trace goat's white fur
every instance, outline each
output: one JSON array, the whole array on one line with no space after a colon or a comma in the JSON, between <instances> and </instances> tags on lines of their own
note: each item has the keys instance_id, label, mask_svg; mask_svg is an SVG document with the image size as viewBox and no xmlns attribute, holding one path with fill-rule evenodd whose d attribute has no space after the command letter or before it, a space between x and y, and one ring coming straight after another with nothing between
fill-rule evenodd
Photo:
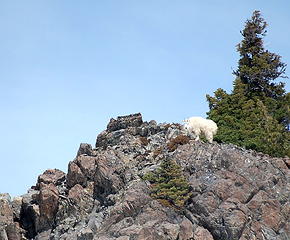
<instances>
[{"instance_id":1,"label":"goat's white fur","mask_svg":"<svg viewBox=\"0 0 290 240\"><path fill-rule=\"evenodd\" d=\"M209 119L205 119L201 117L191 117L182 121L186 124L184 124L184 128L189 134L193 133L195 136L195 141L198 141L201 134L203 133L208 141L208 142L212 143L213 141L213 137L217 132L217 128L218 130L217 124L213 121Z\"/></svg>"}]
</instances>

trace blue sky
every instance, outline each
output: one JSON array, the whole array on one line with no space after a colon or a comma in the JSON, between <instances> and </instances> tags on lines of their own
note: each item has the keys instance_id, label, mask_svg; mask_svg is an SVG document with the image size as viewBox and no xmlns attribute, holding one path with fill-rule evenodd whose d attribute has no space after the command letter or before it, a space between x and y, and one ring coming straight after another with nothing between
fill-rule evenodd
<instances>
[{"instance_id":1,"label":"blue sky","mask_svg":"<svg viewBox=\"0 0 290 240\"><path fill-rule=\"evenodd\" d=\"M228 91L232 90L232 70L236 68L239 57L234 46L241 41L240 31L254 10L260 10L268 23L268 34L265 40L266 49L281 55L284 62L290 64L290 4L289 0L273 1L252 0L236 1L226 0L180 1L156 0L122 1L102 0L98 1L54 0L0 0L0 108L1 112L0 125L1 138L0 147L0 192L8 192L14 196L25 193L30 186L35 184L38 175L48 168L57 168L66 172L68 162L74 158L81 142L86 142L94 145L97 134L104 130L110 118L131 113L141 112L144 120L156 120L160 122L178 122L189 116L206 116L208 106L205 96L220 87ZM289 92L289 82L286 87Z\"/></svg>"}]
</instances>

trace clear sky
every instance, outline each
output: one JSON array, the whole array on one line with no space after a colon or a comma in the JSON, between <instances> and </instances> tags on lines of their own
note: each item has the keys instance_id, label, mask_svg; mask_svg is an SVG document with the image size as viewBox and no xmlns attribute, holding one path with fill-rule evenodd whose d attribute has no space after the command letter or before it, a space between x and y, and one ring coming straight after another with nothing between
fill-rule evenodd
<instances>
[{"instance_id":1,"label":"clear sky","mask_svg":"<svg viewBox=\"0 0 290 240\"><path fill-rule=\"evenodd\" d=\"M28 188L36 183L37 176L49 168L57 168L66 172L68 163L74 158L81 142L86 142L94 145L97 134L104 130L110 118L131 113L141 112L145 121L154 119L158 122L178 122L189 116L206 116L208 106L205 96L220 87L228 91L232 90L232 70L237 67L238 55L234 46L241 41L240 31L254 10L260 10L268 23L268 34L265 40L266 48L282 56L282 60L290 65L290 0L275 1L255 0L234 1L230 0L182 0L178 1L168 0L121 0L89 0L85 1L67 0L0 0L0 134L0 192L8 192L13 196L24 194ZM286 90L290 91L288 82Z\"/></svg>"}]
</instances>

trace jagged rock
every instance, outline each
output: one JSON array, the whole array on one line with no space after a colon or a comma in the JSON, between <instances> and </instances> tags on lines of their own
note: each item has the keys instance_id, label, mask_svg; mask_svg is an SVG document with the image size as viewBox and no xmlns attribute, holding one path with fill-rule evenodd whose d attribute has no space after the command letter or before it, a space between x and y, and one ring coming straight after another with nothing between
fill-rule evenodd
<instances>
[{"instance_id":1,"label":"jagged rock","mask_svg":"<svg viewBox=\"0 0 290 240\"><path fill-rule=\"evenodd\" d=\"M94 178L96 166L96 163L97 159L98 158L89 156L81 155L76 158L75 162L79 167L84 176L88 179L86 180L93 180Z\"/></svg>"},{"instance_id":2,"label":"jagged rock","mask_svg":"<svg viewBox=\"0 0 290 240\"><path fill-rule=\"evenodd\" d=\"M107 127L107 131L111 131L110 132L118 130L123 129L130 127L138 127L143 123L142 116L140 113L135 113L137 114L133 114L126 116L118 116L116 120L112 118L109 123Z\"/></svg>"},{"instance_id":3,"label":"jagged rock","mask_svg":"<svg viewBox=\"0 0 290 240\"><path fill-rule=\"evenodd\" d=\"M13 211L11 205L11 199L9 194L0 194L0 221L1 225L8 224L11 222L13 222Z\"/></svg>"},{"instance_id":4,"label":"jagged rock","mask_svg":"<svg viewBox=\"0 0 290 240\"><path fill-rule=\"evenodd\" d=\"M197 143L193 145L187 145L181 146L175 152L172 158L176 159L183 167L187 173L193 190L193 197L188 209L198 218L200 222L208 226L208 229L215 238L220 239L238 239L243 234L246 228L251 228L251 223L249 219L251 218L253 223L257 222L254 232L261 231L262 226L272 229L277 233L279 223L287 220L279 212L280 208L280 204L278 200L274 202L270 199L279 199L285 190L283 186L287 185L287 166L279 159L272 159L265 155L257 154L251 151L246 151L230 145L225 145ZM266 191L267 193L261 196L262 202L257 202L256 195ZM263 204L268 201L272 202L265 205ZM263 205L265 210L263 215Z\"/></svg>"},{"instance_id":5,"label":"jagged rock","mask_svg":"<svg viewBox=\"0 0 290 240\"><path fill-rule=\"evenodd\" d=\"M158 229L157 235L158 234L155 239L158 238L157 236L166 236L170 239L177 239L178 236L180 231L180 227L179 224L167 223L163 223ZM166 238L164 237L163 237L164 239Z\"/></svg>"},{"instance_id":6,"label":"jagged rock","mask_svg":"<svg viewBox=\"0 0 290 240\"><path fill-rule=\"evenodd\" d=\"M180 224L180 231L178 237L179 240L183 240L192 239L193 237L194 226L190 220L185 217L184 218Z\"/></svg>"},{"instance_id":7,"label":"jagged rock","mask_svg":"<svg viewBox=\"0 0 290 240\"><path fill-rule=\"evenodd\" d=\"M20 217L22 204L22 197L16 197L14 198L13 198L12 202L13 216L15 220L20 221Z\"/></svg>"},{"instance_id":8,"label":"jagged rock","mask_svg":"<svg viewBox=\"0 0 290 240\"><path fill-rule=\"evenodd\" d=\"M289 170L290 166L290 158L284 158L283 160L287 166Z\"/></svg>"},{"instance_id":9,"label":"jagged rock","mask_svg":"<svg viewBox=\"0 0 290 240\"><path fill-rule=\"evenodd\" d=\"M84 229L83 229L79 232L77 236L77 240L93 240L94 236L93 231L90 229L86 228Z\"/></svg>"},{"instance_id":10,"label":"jagged rock","mask_svg":"<svg viewBox=\"0 0 290 240\"><path fill-rule=\"evenodd\" d=\"M6 229L6 235L7 233L8 240L19 240L24 239L23 236L24 231L21 229L18 223L9 223L11 224L7 225L5 231Z\"/></svg>"},{"instance_id":11,"label":"jagged rock","mask_svg":"<svg viewBox=\"0 0 290 240\"><path fill-rule=\"evenodd\" d=\"M80 217L86 213L90 213L91 209L92 210L94 202L92 194L89 194L81 185L77 184L74 187L69 190L68 197L68 198L74 207L75 206L79 216Z\"/></svg>"},{"instance_id":12,"label":"jagged rock","mask_svg":"<svg viewBox=\"0 0 290 240\"><path fill-rule=\"evenodd\" d=\"M125 185L124 178L125 178L124 173L124 163L120 157L122 155L117 155L115 151L109 151L99 155L96 160L97 167L95 171L94 182L95 186L94 187L94 198L95 198L106 204L112 204L106 197L111 194L115 194Z\"/></svg>"},{"instance_id":13,"label":"jagged rock","mask_svg":"<svg viewBox=\"0 0 290 240\"><path fill-rule=\"evenodd\" d=\"M93 150L91 144L83 143L81 143L79 149L77 153L77 156L84 155L92 156L93 154Z\"/></svg>"},{"instance_id":14,"label":"jagged rock","mask_svg":"<svg viewBox=\"0 0 290 240\"><path fill-rule=\"evenodd\" d=\"M214 240L214 239L208 230L202 227L197 227L197 229L195 230L193 239L196 240Z\"/></svg>"},{"instance_id":15,"label":"jagged rock","mask_svg":"<svg viewBox=\"0 0 290 240\"><path fill-rule=\"evenodd\" d=\"M50 240L50 238L51 230L46 230L48 231L44 231L40 233L39 233L35 239L36 240Z\"/></svg>"},{"instance_id":16,"label":"jagged rock","mask_svg":"<svg viewBox=\"0 0 290 240\"><path fill-rule=\"evenodd\" d=\"M96 141L96 148L101 148L105 149L109 146L114 146L120 143L120 141L124 140L130 136L140 135L141 136L147 136L149 131L155 128L157 126L153 126L155 127L149 129L147 123L143 124L145 126L141 127L143 122L142 117L143 116L139 113L135 114L133 114L126 116L117 117L117 119L116 120L112 118L109 123L106 130L99 134Z\"/></svg>"},{"instance_id":17,"label":"jagged rock","mask_svg":"<svg viewBox=\"0 0 290 240\"><path fill-rule=\"evenodd\" d=\"M50 183L50 184L40 184L39 202L40 220L40 224L37 230L37 232L41 232L41 231L50 229L53 226L56 213L57 213L58 207L59 193L57 188L54 184Z\"/></svg>"},{"instance_id":18,"label":"jagged rock","mask_svg":"<svg viewBox=\"0 0 290 240\"><path fill-rule=\"evenodd\" d=\"M27 194L21 195L22 201L20 216L20 219L21 227L26 230L26 234L25 234L28 239L31 239L36 236L37 232L37 229L39 229L39 217L40 219L39 207L38 202L39 192L38 190L30 189Z\"/></svg>"},{"instance_id":19,"label":"jagged rock","mask_svg":"<svg viewBox=\"0 0 290 240\"><path fill-rule=\"evenodd\" d=\"M8 240L8 237L5 229L4 228L0 228L0 240Z\"/></svg>"},{"instance_id":20,"label":"jagged rock","mask_svg":"<svg viewBox=\"0 0 290 240\"><path fill-rule=\"evenodd\" d=\"M87 182L93 180L95 175L97 158L95 157L88 156L83 154L84 155L78 155L76 159L73 161L69 163L67 179L67 184L69 188L73 187L74 185L79 184L85 187L87 186Z\"/></svg>"},{"instance_id":21,"label":"jagged rock","mask_svg":"<svg viewBox=\"0 0 290 240\"><path fill-rule=\"evenodd\" d=\"M74 204L77 204L82 201L81 200L83 195L83 187L81 185L77 184L69 190L68 197L71 201L73 201Z\"/></svg>"},{"instance_id":22,"label":"jagged rock","mask_svg":"<svg viewBox=\"0 0 290 240\"><path fill-rule=\"evenodd\" d=\"M267 155L240 148L230 144L205 143L192 141L182 144L177 144L176 148L169 151L168 144L184 132L179 124L158 124L154 121L144 122L140 113L111 119L106 130L98 136L95 150L88 144L81 144L75 159L69 163L67 175L58 170L48 170L39 176L37 186L24 195L11 201L8 195L0 196L0 227L0 240L15 240L19 236L37 240L65 240L69 239L76 240L88 239L92 240L167 239L176 239L211 240L215 239L232 240L247 240L251 239L262 240L287 240L290 235L290 206L289 197L290 189L289 158L272 158ZM175 161L180 165L190 185L191 195L182 212L150 197L150 183L142 180L143 175L157 169L164 158Z\"/></svg>"},{"instance_id":23,"label":"jagged rock","mask_svg":"<svg viewBox=\"0 0 290 240\"><path fill-rule=\"evenodd\" d=\"M8 237L6 229L13 221L13 211L11 207L11 202L10 204L11 199L9 194L0 194L0 234L1 240L8 240Z\"/></svg>"},{"instance_id":24,"label":"jagged rock","mask_svg":"<svg viewBox=\"0 0 290 240\"><path fill-rule=\"evenodd\" d=\"M11 199L9 194L0 194L0 240L20 240L22 235L22 231L17 222L14 222L13 211L12 206Z\"/></svg>"},{"instance_id":25,"label":"jagged rock","mask_svg":"<svg viewBox=\"0 0 290 240\"><path fill-rule=\"evenodd\" d=\"M67 182L67 186L70 188L77 184L79 184L83 186L86 186L87 180L86 176L83 173L79 167L75 162L70 162L68 167Z\"/></svg>"},{"instance_id":26,"label":"jagged rock","mask_svg":"<svg viewBox=\"0 0 290 240\"><path fill-rule=\"evenodd\" d=\"M48 184L52 183L52 184L56 185L60 185L65 179L66 174L60 170L56 169L47 169L43 174L38 177L37 186L38 190L41 183Z\"/></svg>"}]
</instances>

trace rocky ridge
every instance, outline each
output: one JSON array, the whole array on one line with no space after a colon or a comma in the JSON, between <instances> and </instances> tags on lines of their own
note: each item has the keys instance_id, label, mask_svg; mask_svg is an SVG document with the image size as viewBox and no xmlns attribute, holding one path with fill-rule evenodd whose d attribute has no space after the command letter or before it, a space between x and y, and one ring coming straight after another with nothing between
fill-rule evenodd
<instances>
[{"instance_id":1,"label":"rocky ridge","mask_svg":"<svg viewBox=\"0 0 290 240\"><path fill-rule=\"evenodd\" d=\"M143 122L141 114L133 114L110 120L106 130L99 134L94 148L88 144L81 144L75 159L69 163L67 174L57 169L49 169L39 176L36 184L24 195L11 199L8 194L0 194L0 240L34 239L39 240L63 240L67 239L78 240L148 240L178 239L211 240L215 239L230 240L248 240L252 239L283 240L289 239L290 233L289 170L290 158L273 158L263 154L247 150L231 145L190 141L186 144L176 146L176 149L168 149L168 143L183 133L180 124L158 124L154 121ZM149 194L150 184L142 179L145 173L156 170L164 158L175 160L181 167L190 184L192 195L183 211L179 211L169 206L164 206L157 200L152 199Z\"/></svg>"}]
</instances>

